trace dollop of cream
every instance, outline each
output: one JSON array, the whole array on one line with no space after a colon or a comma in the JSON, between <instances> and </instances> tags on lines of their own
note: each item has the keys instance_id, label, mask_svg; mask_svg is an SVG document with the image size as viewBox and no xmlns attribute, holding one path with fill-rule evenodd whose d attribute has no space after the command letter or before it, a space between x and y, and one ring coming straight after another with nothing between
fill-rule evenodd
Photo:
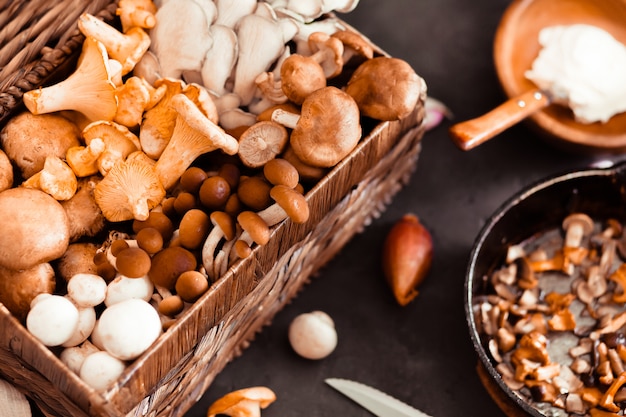
<instances>
[{"instance_id":1,"label":"dollop of cream","mask_svg":"<svg viewBox=\"0 0 626 417\"><path fill-rule=\"evenodd\" d=\"M542 48L530 69L524 75L541 89L549 92L552 96L553 101L570 107L577 121L583 123L606 122L613 116L626 110L626 46L618 41L609 33L595 26L584 24L576 24L564 26L553 26L542 29L539 34L539 42Z\"/></svg>"}]
</instances>

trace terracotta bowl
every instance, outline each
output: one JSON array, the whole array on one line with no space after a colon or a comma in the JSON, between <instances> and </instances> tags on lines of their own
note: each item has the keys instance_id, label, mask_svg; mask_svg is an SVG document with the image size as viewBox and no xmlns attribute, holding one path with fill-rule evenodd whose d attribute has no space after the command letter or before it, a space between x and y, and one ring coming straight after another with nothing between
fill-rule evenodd
<instances>
[{"instance_id":1,"label":"terracotta bowl","mask_svg":"<svg viewBox=\"0 0 626 417\"><path fill-rule=\"evenodd\" d=\"M506 95L513 98L537 87L524 77L524 72L531 67L540 50L538 35L541 29L548 26L584 23L597 26L609 32L619 41L626 44L626 0L517 0L512 2L503 16L495 35L494 48L494 56L495 66L499 80ZM606 153L620 153L626 151L626 113L616 115L606 123L583 124L575 121L573 114L569 109L559 105L551 105L529 116L529 121L548 137L573 150L594 151Z\"/></svg>"},{"instance_id":2,"label":"terracotta bowl","mask_svg":"<svg viewBox=\"0 0 626 417\"><path fill-rule=\"evenodd\" d=\"M560 231L562 221L569 213L580 212L588 214L594 221L602 223L611 217L624 223L626 219L626 164L622 163L611 168L574 171L551 177L531 185L517 193L499 207L487 221L475 241L467 268L464 292L466 317L472 342L478 357L478 373L487 390L506 414L511 417L552 415L548 410L540 411L543 405L532 402L532 398L517 394L505 382L496 368L497 364L488 347L487 337L481 332L480 320L477 314L478 304L493 291L488 282L494 271L504 265L508 247L512 244L530 244L541 236Z\"/></svg>"}]
</instances>

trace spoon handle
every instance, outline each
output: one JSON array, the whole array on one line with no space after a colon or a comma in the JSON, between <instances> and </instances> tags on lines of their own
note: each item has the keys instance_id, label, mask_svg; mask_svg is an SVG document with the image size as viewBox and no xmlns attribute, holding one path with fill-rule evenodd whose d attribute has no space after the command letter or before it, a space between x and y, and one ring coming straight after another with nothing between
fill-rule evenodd
<instances>
[{"instance_id":1,"label":"spoon handle","mask_svg":"<svg viewBox=\"0 0 626 417\"><path fill-rule=\"evenodd\" d=\"M550 104L550 100L549 96L540 90L536 89L522 94L516 97L511 98L492 110L481 116L450 126L449 133L456 145L461 149L467 151L483 143L536 112L544 108Z\"/></svg>"}]
</instances>

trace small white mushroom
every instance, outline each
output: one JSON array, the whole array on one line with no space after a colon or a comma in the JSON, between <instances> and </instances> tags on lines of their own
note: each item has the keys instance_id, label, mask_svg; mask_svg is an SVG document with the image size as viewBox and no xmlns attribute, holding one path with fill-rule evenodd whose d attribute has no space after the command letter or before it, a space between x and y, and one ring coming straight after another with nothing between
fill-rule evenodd
<instances>
[{"instance_id":1,"label":"small white mushroom","mask_svg":"<svg viewBox=\"0 0 626 417\"><path fill-rule=\"evenodd\" d=\"M100 349L88 340L85 340L82 344L66 348L61 352L60 357L61 361L72 371L77 374L79 374L82 365L87 356L93 353L100 351Z\"/></svg>"},{"instance_id":2,"label":"small white mushroom","mask_svg":"<svg viewBox=\"0 0 626 417\"><path fill-rule=\"evenodd\" d=\"M61 345L72 337L79 323L79 312L77 308L69 299L59 295L42 294L34 299L31 305L32 307L26 319L26 325L29 332L47 346L56 346Z\"/></svg>"},{"instance_id":3,"label":"small white mushroom","mask_svg":"<svg viewBox=\"0 0 626 417\"><path fill-rule=\"evenodd\" d=\"M78 273L71 277L67 285L67 289L68 295L77 306L82 307L95 307L105 300L107 289L107 283L101 276L88 273Z\"/></svg>"},{"instance_id":4,"label":"small white mushroom","mask_svg":"<svg viewBox=\"0 0 626 417\"><path fill-rule=\"evenodd\" d=\"M86 357L80 369L79 376L86 384L98 391L104 390L112 383L118 379L126 367L125 363L104 351L100 351L92 354Z\"/></svg>"},{"instance_id":5,"label":"small white mushroom","mask_svg":"<svg viewBox=\"0 0 626 417\"><path fill-rule=\"evenodd\" d=\"M115 279L108 284L106 295L104 302L107 307L108 307L128 299L140 299L146 301L150 300L154 290L154 285L147 275L137 278L129 278L123 275L118 275Z\"/></svg>"},{"instance_id":6,"label":"small white mushroom","mask_svg":"<svg viewBox=\"0 0 626 417\"><path fill-rule=\"evenodd\" d=\"M298 316L291 322L288 332L288 337L291 345L295 352L301 356L308 359L322 359L329 355L335 348L337 344L337 335L333 320L329 315L321 311L313 311L313 312L302 314Z\"/></svg>"},{"instance_id":7,"label":"small white mushroom","mask_svg":"<svg viewBox=\"0 0 626 417\"><path fill-rule=\"evenodd\" d=\"M147 301L136 299L130 299L115 304L105 309L100 317L97 328L99 338L105 350L115 357L121 360L131 360L136 358L149 348L162 332L162 327L158 312Z\"/></svg>"},{"instance_id":8,"label":"small white mushroom","mask_svg":"<svg viewBox=\"0 0 626 417\"><path fill-rule=\"evenodd\" d=\"M91 334L96 322L96 313L94 307L83 307L78 309L78 324L72 336L61 345L64 347L69 347L76 346L84 342Z\"/></svg>"}]
</instances>

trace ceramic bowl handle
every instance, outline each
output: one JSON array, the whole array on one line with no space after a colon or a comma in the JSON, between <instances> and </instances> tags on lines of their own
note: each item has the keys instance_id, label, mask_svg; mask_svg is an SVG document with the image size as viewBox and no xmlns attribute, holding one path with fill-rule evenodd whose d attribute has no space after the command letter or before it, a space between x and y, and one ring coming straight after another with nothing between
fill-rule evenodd
<instances>
[{"instance_id":1,"label":"ceramic bowl handle","mask_svg":"<svg viewBox=\"0 0 626 417\"><path fill-rule=\"evenodd\" d=\"M500 105L487 113L474 119L461 122L450 127L449 133L456 145L461 149L466 151L470 150L492 138L503 131L549 105L551 101L548 95L539 90L531 90L519 96L510 99Z\"/></svg>"}]
</instances>

